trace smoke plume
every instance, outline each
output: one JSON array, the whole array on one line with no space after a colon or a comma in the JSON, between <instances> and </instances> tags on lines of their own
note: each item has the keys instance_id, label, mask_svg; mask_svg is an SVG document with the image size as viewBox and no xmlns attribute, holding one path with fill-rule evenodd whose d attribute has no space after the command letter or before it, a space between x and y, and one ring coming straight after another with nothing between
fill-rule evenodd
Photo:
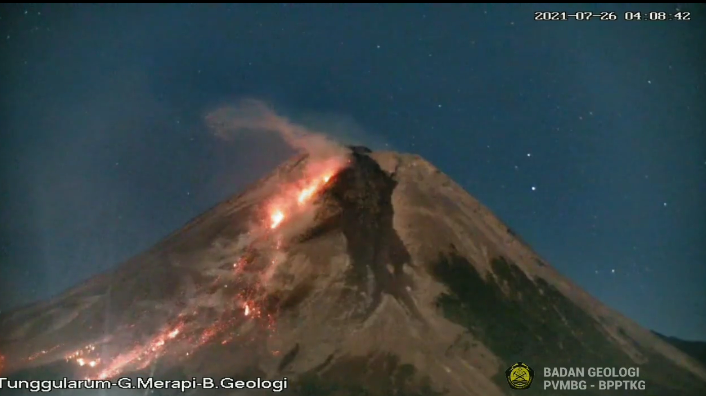
<instances>
[{"instance_id":1,"label":"smoke plume","mask_svg":"<svg viewBox=\"0 0 706 396\"><path fill-rule=\"evenodd\" d=\"M235 105L221 107L211 112L205 117L206 123L216 136L228 140L243 134L273 133L279 136L294 150L307 153L314 160L336 157L342 157L346 155L348 150L340 144L331 139L324 134L296 123L278 114L268 105L261 101L253 99L245 99Z\"/></svg>"},{"instance_id":2,"label":"smoke plume","mask_svg":"<svg viewBox=\"0 0 706 396\"><path fill-rule=\"evenodd\" d=\"M351 121L334 125L331 118L318 117L320 127L326 128L326 134L276 113L270 106L260 100L246 99L234 105L221 107L207 114L204 121L217 138L231 140L266 135L276 135L294 150L308 155L308 159L302 164L301 173L295 172L296 177L273 178L271 194L263 200L262 211L235 246L229 246L228 251L235 252L242 250L257 251L263 267L259 283L265 285L269 284L279 267L287 261L288 256L284 246L295 236L310 228L315 220L318 203L315 196L326 187L330 180L348 164L350 149L330 137L332 132L339 137L341 131L353 131Z\"/></svg>"}]
</instances>

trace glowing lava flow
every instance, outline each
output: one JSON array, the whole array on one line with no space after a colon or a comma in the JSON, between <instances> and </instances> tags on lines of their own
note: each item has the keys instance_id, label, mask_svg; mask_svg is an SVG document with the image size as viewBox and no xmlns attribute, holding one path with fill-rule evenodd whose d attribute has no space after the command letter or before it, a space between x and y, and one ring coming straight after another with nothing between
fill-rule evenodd
<instances>
[{"instance_id":1,"label":"glowing lava flow","mask_svg":"<svg viewBox=\"0 0 706 396\"><path fill-rule=\"evenodd\" d=\"M32 355L27 358L28 361L32 361L42 356L52 352L57 349L62 345L60 344L59 344L47 350L43 350L36 353Z\"/></svg>"},{"instance_id":2,"label":"glowing lava flow","mask_svg":"<svg viewBox=\"0 0 706 396\"><path fill-rule=\"evenodd\" d=\"M279 227L285 218L287 212L296 210L296 206L301 206L305 204L325 185L329 182L338 169L338 167L335 169L328 169L319 176L314 177L302 183L303 187L295 188L294 193L284 194L284 197L279 197L280 202L271 209L270 222L270 229L275 229ZM296 197L296 204L290 199L285 198L288 196Z\"/></svg>"},{"instance_id":3,"label":"glowing lava flow","mask_svg":"<svg viewBox=\"0 0 706 396\"><path fill-rule=\"evenodd\" d=\"M313 181L305 188L300 192L298 198L298 202L300 205L305 203L324 185L331 179L331 175L327 174L319 179L316 179Z\"/></svg>"},{"instance_id":4,"label":"glowing lava flow","mask_svg":"<svg viewBox=\"0 0 706 396\"><path fill-rule=\"evenodd\" d=\"M284 219L284 215L281 210L275 210L275 211L271 216L271 224L270 228L273 229L277 228L281 223Z\"/></svg>"},{"instance_id":5,"label":"glowing lava flow","mask_svg":"<svg viewBox=\"0 0 706 396\"><path fill-rule=\"evenodd\" d=\"M235 338L228 331L236 328L245 320L264 320L268 331L274 331L274 317L263 309L257 298L259 285L255 284L256 289L238 294L234 305L228 307L220 318L210 322L207 326L201 326L194 321L195 327L191 327L191 319L198 315L197 311L179 314L178 324L168 327L145 343L141 343L110 357L104 356L98 357L96 345L90 344L65 357L67 361L72 361L89 372L90 378L99 379L113 378L124 373L140 371L168 353L171 358L175 354L188 356L192 351L219 336L223 345ZM268 221L261 225L264 229L277 229L285 220L307 209L306 205L322 189L343 166L343 160L336 158L326 161L313 163L305 169L306 177L295 183L282 186L282 193L276 196L266 211L269 215ZM246 254L233 264L234 271L239 272L244 270L255 255L251 245ZM268 242L278 251L282 243L281 235ZM30 361L48 353L48 349L29 357ZM0 354L0 373L3 368L4 358ZM216 285L228 288L228 284L221 285L216 280ZM237 309L242 309L241 314L236 316ZM127 327L133 329L135 323ZM276 265L273 258L272 265Z\"/></svg>"},{"instance_id":6,"label":"glowing lava flow","mask_svg":"<svg viewBox=\"0 0 706 396\"><path fill-rule=\"evenodd\" d=\"M105 379L113 377L125 371L125 369L132 365L131 369L136 370L140 370L146 367L156 359L163 350L168 341L172 340L178 336L182 325L178 325L170 329L155 337L146 345L139 346L126 353L119 355L105 368L98 373L95 379Z\"/></svg>"}]
</instances>

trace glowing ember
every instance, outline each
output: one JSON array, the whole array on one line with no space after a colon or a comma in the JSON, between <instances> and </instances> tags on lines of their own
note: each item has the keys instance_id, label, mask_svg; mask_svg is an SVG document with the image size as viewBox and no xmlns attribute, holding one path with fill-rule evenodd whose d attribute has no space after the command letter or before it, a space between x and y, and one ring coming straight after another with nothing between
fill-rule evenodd
<instances>
[{"instance_id":1,"label":"glowing ember","mask_svg":"<svg viewBox=\"0 0 706 396\"><path fill-rule=\"evenodd\" d=\"M325 184L330 180L331 176L330 174L327 174L319 179L315 179L306 187L299 193L298 198L298 202L300 205L306 202Z\"/></svg>"},{"instance_id":2,"label":"glowing ember","mask_svg":"<svg viewBox=\"0 0 706 396\"><path fill-rule=\"evenodd\" d=\"M271 229L274 229L278 227L284 219L284 213L281 212L283 211L277 210L272 214L271 219L272 223L271 224Z\"/></svg>"},{"instance_id":3,"label":"glowing ember","mask_svg":"<svg viewBox=\"0 0 706 396\"><path fill-rule=\"evenodd\" d=\"M134 370L139 370L147 366L152 362L160 357L167 342L176 338L181 332L180 328L183 324L180 324L167 330L153 338L152 341L142 346L135 347L130 351L119 355L113 359L107 367L99 372L94 378L105 379L114 377L124 372ZM82 357L75 361L81 366L88 364L91 368L97 366L98 360L85 361Z\"/></svg>"},{"instance_id":4,"label":"glowing ember","mask_svg":"<svg viewBox=\"0 0 706 396\"><path fill-rule=\"evenodd\" d=\"M85 364L84 356L88 355L95 350L95 345L89 344L82 348L66 356L64 360L69 361L74 360L77 364L81 365Z\"/></svg>"},{"instance_id":5,"label":"glowing ember","mask_svg":"<svg viewBox=\"0 0 706 396\"><path fill-rule=\"evenodd\" d=\"M28 361L32 361L55 350L61 346L61 344L59 344L47 350L43 350L36 353L32 355L27 358Z\"/></svg>"},{"instance_id":6,"label":"glowing ember","mask_svg":"<svg viewBox=\"0 0 706 396\"><path fill-rule=\"evenodd\" d=\"M245 310L244 313L245 316L249 316L250 312L250 308L248 304L245 304L244 309Z\"/></svg>"},{"instance_id":7,"label":"glowing ember","mask_svg":"<svg viewBox=\"0 0 706 396\"><path fill-rule=\"evenodd\" d=\"M44 350L29 356L27 360L31 361L36 359L38 357L47 353Z\"/></svg>"},{"instance_id":8,"label":"glowing ember","mask_svg":"<svg viewBox=\"0 0 706 396\"><path fill-rule=\"evenodd\" d=\"M270 217L269 228L274 229L280 226L284 219L292 217L298 213L305 209L305 205L322 189L341 168L342 164L341 158L329 160L310 164L308 168L304 170L305 177L297 182L280 186L283 192L274 197L274 206L269 209Z\"/></svg>"},{"instance_id":9,"label":"glowing ember","mask_svg":"<svg viewBox=\"0 0 706 396\"><path fill-rule=\"evenodd\" d=\"M307 188L306 188L299 194L298 201L301 204L305 203L315 192L317 188L317 186L311 186Z\"/></svg>"},{"instance_id":10,"label":"glowing ember","mask_svg":"<svg viewBox=\"0 0 706 396\"><path fill-rule=\"evenodd\" d=\"M204 344L209 341L216 336L219 332L217 328L213 327L209 328L208 328L201 334L200 341L203 345Z\"/></svg>"},{"instance_id":11,"label":"glowing ember","mask_svg":"<svg viewBox=\"0 0 706 396\"><path fill-rule=\"evenodd\" d=\"M233 268L236 269L240 267L244 264L246 264L247 260L245 257L241 257L233 264Z\"/></svg>"}]
</instances>

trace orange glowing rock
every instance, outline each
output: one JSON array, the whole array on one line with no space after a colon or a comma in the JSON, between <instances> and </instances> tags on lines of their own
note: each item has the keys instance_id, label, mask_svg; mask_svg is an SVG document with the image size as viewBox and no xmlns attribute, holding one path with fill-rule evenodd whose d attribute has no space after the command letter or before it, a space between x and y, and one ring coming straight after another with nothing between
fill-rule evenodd
<instances>
[{"instance_id":1,"label":"orange glowing rock","mask_svg":"<svg viewBox=\"0 0 706 396\"><path fill-rule=\"evenodd\" d=\"M272 223L271 224L271 228L274 229L278 227L284 219L284 214L279 210L277 210L272 214L271 219Z\"/></svg>"},{"instance_id":2,"label":"orange glowing rock","mask_svg":"<svg viewBox=\"0 0 706 396\"><path fill-rule=\"evenodd\" d=\"M316 189L317 186L311 186L309 187L304 189L299 195L298 201L300 204L304 203L315 193Z\"/></svg>"}]
</instances>

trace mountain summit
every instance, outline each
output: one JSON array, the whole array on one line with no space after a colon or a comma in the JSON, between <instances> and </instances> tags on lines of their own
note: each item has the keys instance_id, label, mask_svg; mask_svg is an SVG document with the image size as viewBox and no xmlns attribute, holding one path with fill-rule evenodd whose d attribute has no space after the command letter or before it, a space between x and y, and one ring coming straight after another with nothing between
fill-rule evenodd
<instances>
[{"instance_id":1,"label":"mountain summit","mask_svg":"<svg viewBox=\"0 0 706 396\"><path fill-rule=\"evenodd\" d=\"M535 381L524 393L549 395L567 392L543 389L544 367L638 367L647 392L664 396L694 396L706 394L706 368L664 341L596 300L557 272L511 232L501 221L448 177L419 156L351 147L343 157L319 158L303 155L292 159L241 194L211 209L153 247L110 272L90 280L51 300L0 315L0 376L18 379L153 377L164 380L184 380L203 377L277 381L287 377L285 394L301 396L429 396L506 395L511 393L505 370L520 360L534 369ZM246 395L271 393L271 390L195 389L190 394ZM145 395L145 390L110 390L110 394ZM174 389L153 390L151 394L169 395L184 394ZM72 390L56 394L109 394ZM597 395L607 392L589 387L584 394Z\"/></svg>"}]
</instances>

